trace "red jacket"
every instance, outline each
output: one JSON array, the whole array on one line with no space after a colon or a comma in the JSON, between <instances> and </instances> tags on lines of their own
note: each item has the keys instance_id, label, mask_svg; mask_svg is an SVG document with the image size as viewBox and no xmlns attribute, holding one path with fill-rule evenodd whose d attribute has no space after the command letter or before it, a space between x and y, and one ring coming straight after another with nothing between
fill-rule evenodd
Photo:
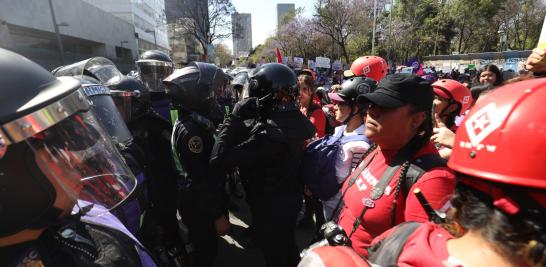
<instances>
[{"instance_id":1,"label":"red jacket","mask_svg":"<svg viewBox=\"0 0 546 267\"><path fill-rule=\"evenodd\" d=\"M320 138L324 137L325 133L326 123L326 116L324 112L321 107L320 101L316 95L312 97L314 98L313 99L309 109L312 110L312 114L308 114L308 109L309 108L305 107L300 108L300 110L303 114L303 115L307 117L315 127L316 129L316 135L319 139Z\"/></svg>"},{"instance_id":2,"label":"red jacket","mask_svg":"<svg viewBox=\"0 0 546 267\"><path fill-rule=\"evenodd\" d=\"M391 160L397 151L382 151L377 148L377 154L366 168L361 172L356 181L348 190L344 197L345 204L340 213L339 223L349 235L353 228L353 224L364 208L363 201L370 198L370 191L382 176L387 167L386 161ZM398 181L399 173L398 169L381 198L374 202L374 207L368 209L356 231L351 238L353 247L360 255L367 256L367 250L373 238L377 237L385 231L392 227L392 208L394 197L394 192ZM449 199L455 188L456 178L452 171L446 167L438 167L428 171L407 191L412 193L415 188L420 188L422 192L434 209L440 209ZM412 221L423 222L428 221L428 216L415 196L411 193L404 199L401 189L397 198L396 212L396 224L406 221ZM438 153L433 144L430 142L414 155L414 159L429 154ZM348 185L350 179L347 179L343 186L342 193ZM367 157L374 155L375 151Z\"/></svg>"},{"instance_id":3,"label":"red jacket","mask_svg":"<svg viewBox=\"0 0 546 267\"><path fill-rule=\"evenodd\" d=\"M455 258L449 256L447 248L447 241L454 237L446 230L440 226L429 222L426 222L417 228L408 238L398 259L397 266L402 267L407 267L411 266L418 267L444 267L443 262L447 261L451 262L449 266L461 266ZM372 244L374 244L390 235L396 228L392 228L373 240Z\"/></svg>"}]
</instances>

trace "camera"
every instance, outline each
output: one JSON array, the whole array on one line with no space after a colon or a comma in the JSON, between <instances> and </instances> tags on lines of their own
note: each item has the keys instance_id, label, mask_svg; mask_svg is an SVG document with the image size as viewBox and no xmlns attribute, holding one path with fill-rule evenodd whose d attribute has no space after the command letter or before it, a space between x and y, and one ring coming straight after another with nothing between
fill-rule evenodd
<instances>
[{"instance_id":1,"label":"camera","mask_svg":"<svg viewBox=\"0 0 546 267\"><path fill-rule=\"evenodd\" d=\"M338 224L332 221L329 221L322 225L320 229L320 233L323 237L323 239L313 244L306 249L305 249L299 254L302 259L307 253L315 248L325 246L350 246L350 240L343 228Z\"/></svg>"}]
</instances>

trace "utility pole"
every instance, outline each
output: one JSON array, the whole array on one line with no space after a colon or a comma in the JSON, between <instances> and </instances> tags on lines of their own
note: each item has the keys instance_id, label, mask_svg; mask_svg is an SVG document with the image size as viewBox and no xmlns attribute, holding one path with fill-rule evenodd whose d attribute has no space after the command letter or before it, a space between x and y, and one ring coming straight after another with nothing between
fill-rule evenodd
<instances>
[{"instance_id":1,"label":"utility pole","mask_svg":"<svg viewBox=\"0 0 546 267\"><path fill-rule=\"evenodd\" d=\"M375 55L375 41L376 29L377 5L377 0L374 0L373 15L373 24L372 41L372 55Z\"/></svg>"},{"instance_id":2,"label":"utility pole","mask_svg":"<svg viewBox=\"0 0 546 267\"><path fill-rule=\"evenodd\" d=\"M53 23L54 29L56 35L59 51L61 62L62 65L65 65L64 52L64 50L61 38L59 31L59 25L57 24L53 6L52 1L53 0L48 0L51 14Z\"/></svg>"}]
</instances>

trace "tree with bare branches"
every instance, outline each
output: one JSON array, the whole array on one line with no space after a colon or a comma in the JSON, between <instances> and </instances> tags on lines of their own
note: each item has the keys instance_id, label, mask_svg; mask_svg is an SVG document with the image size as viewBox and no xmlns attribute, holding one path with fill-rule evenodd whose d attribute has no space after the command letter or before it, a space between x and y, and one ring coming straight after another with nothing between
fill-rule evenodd
<instances>
[{"instance_id":1,"label":"tree with bare branches","mask_svg":"<svg viewBox=\"0 0 546 267\"><path fill-rule=\"evenodd\" d=\"M182 1L185 8L183 12L183 18L180 22L185 31L196 39L200 44L206 54L207 54L209 45L215 41L231 37L231 22L229 18L232 13L237 11L230 0L179 0Z\"/></svg>"}]
</instances>

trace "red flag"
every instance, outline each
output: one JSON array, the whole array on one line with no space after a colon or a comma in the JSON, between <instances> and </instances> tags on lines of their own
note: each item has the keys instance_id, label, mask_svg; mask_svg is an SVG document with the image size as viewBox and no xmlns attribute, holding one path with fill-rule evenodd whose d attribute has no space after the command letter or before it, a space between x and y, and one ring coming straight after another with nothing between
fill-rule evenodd
<instances>
[{"instance_id":1,"label":"red flag","mask_svg":"<svg viewBox=\"0 0 546 267\"><path fill-rule=\"evenodd\" d=\"M421 64L420 63L419 68L417 71L417 76L423 76L423 64Z\"/></svg>"},{"instance_id":2,"label":"red flag","mask_svg":"<svg viewBox=\"0 0 546 267\"><path fill-rule=\"evenodd\" d=\"M277 63L282 63L282 58L279 48L276 48L276 51Z\"/></svg>"}]
</instances>

